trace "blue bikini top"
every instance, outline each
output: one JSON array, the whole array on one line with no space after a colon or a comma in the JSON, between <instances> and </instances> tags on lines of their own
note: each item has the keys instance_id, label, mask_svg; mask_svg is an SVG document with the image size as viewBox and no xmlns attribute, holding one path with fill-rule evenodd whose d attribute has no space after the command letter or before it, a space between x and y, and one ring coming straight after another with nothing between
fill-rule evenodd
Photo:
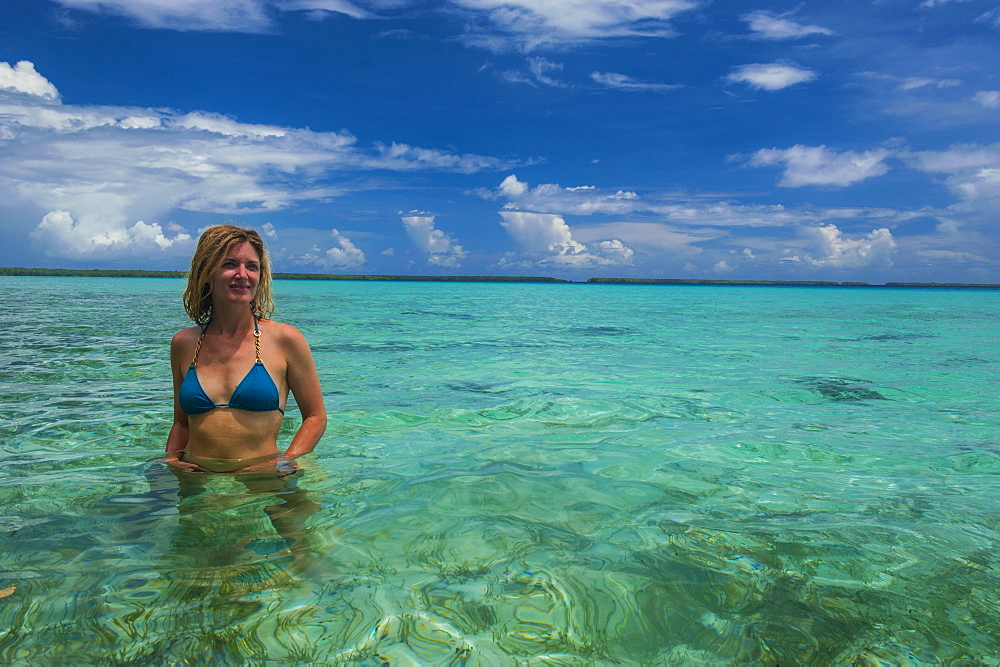
<instances>
[{"instance_id":1,"label":"blue bikini top","mask_svg":"<svg viewBox=\"0 0 1000 667\"><path fill-rule=\"evenodd\" d=\"M284 411L279 406L279 393L277 387L262 362L260 356L260 334L255 316L255 330L256 362L233 392L228 403L214 403L203 389L197 375L196 362L208 325L206 324L199 339L190 366L181 383L178 393L178 400L181 410L187 415L200 414L218 407L230 407L249 411L262 412L277 410L284 415Z\"/></svg>"}]
</instances>

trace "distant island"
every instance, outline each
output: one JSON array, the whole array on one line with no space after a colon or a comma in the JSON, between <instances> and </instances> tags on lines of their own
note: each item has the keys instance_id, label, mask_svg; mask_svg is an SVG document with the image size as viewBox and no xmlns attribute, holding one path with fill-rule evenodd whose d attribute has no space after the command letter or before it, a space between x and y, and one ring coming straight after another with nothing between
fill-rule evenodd
<instances>
[{"instance_id":1,"label":"distant island","mask_svg":"<svg viewBox=\"0 0 1000 667\"><path fill-rule=\"evenodd\" d=\"M1000 284L920 282L889 282L881 284L853 281L848 282L826 281L694 279L616 278L590 278L584 283L543 276L442 276L290 273L275 272L272 278L280 280L319 280L464 282L543 283L574 284L682 285L786 286L822 287L913 288L945 288L1000 289ZM169 271L98 269L56 269L13 267L0 267L0 276L98 277L185 278L186 271Z\"/></svg>"},{"instance_id":2,"label":"distant island","mask_svg":"<svg viewBox=\"0 0 1000 667\"><path fill-rule=\"evenodd\" d=\"M848 282L826 281L755 280L693 279L656 279L634 278L589 278L586 283L597 284L633 284L656 285L717 285L784 286L831 287L848 287L949 288L1000 289L1000 284L949 283L931 282L889 282L882 284L873 284L865 282L852 281Z\"/></svg>"}]
</instances>

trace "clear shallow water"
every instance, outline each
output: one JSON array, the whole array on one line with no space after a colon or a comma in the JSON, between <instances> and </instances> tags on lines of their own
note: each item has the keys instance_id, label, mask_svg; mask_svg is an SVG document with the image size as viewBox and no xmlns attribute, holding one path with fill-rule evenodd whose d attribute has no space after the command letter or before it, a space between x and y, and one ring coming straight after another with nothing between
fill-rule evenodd
<instances>
[{"instance_id":1,"label":"clear shallow water","mask_svg":"<svg viewBox=\"0 0 1000 667\"><path fill-rule=\"evenodd\" d=\"M214 476L203 493L178 498L178 481L157 463L170 424L167 342L184 323L177 280L2 277L0 283L13 307L0 314L0 621L0 663L230 662L407 664L824 663L921 663L1000 660L1000 404L1000 294L994 291L280 281L277 318L303 328L314 348L332 420L294 493L308 498L299 562L292 562L267 515L291 494ZM282 436L286 443L297 423L292 409Z\"/></svg>"}]
</instances>

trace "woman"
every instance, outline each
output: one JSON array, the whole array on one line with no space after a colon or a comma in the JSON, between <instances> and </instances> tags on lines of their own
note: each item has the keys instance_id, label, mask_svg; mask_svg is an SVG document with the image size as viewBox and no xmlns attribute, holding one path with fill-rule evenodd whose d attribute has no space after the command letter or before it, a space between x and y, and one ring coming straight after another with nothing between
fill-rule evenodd
<instances>
[{"instance_id":1,"label":"woman","mask_svg":"<svg viewBox=\"0 0 1000 667\"><path fill-rule=\"evenodd\" d=\"M201 235L192 262L183 299L186 311L197 325L175 333L171 343L171 362L174 390L174 421L167 441L165 461L175 469L193 472L241 472L278 470L278 465L314 450L327 425L326 412L316 368L306 339L296 328L269 319L273 309L270 291L271 271L264 243L257 232L229 225L212 226ZM303 421L286 451L279 453L277 439L289 391L294 395Z\"/></svg>"}]
</instances>

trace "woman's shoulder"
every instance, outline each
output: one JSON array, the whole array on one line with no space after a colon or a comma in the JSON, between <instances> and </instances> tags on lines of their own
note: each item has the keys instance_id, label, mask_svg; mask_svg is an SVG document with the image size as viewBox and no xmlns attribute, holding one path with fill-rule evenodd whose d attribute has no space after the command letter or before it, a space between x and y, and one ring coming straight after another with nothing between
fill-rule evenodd
<instances>
[{"instance_id":1,"label":"woman's shoulder","mask_svg":"<svg viewBox=\"0 0 1000 667\"><path fill-rule=\"evenodd\" d=\"M269 320L259 320L258 325L261 330L262 334L284 344L292 344L305 342L305 338L299 329L292 325L268 319Z\"/></svg>"},{"instance_id":2,"label":"woman's shoulder","mask_svg":"<svg viewBox=\"0 0 1000 667\"><path fill-rule=\"evenodd\" d=\"M185 340L192 337L196 339L201 335L201 327L195 324L194 326L186 327L174 334L174 340Z\"/></svg>"},{"instance_id":3,"label":"woman's shoulder","mask_svg":"<svg viewBox=\"0 0 1000 667\"><path fill-rule=\"evenodd\" d=\"M182 329L173 335L170 346L171 358L177 363L187 363L185 360L193 354L201 333L200 327L195 326Z\"/></svg>"},{"instance_id":4,"label":"woman's shoulder","mask_svg":"<svg viewBox=\"0 0 1000 667\"><path fill-rule=\"evenodd\" d=\"M177 331L173 336L171 341L172 345L182 345L190 342L197 341L201 334L201 327L197 326L191 326Z\"/></svg>"}]
</instances>

